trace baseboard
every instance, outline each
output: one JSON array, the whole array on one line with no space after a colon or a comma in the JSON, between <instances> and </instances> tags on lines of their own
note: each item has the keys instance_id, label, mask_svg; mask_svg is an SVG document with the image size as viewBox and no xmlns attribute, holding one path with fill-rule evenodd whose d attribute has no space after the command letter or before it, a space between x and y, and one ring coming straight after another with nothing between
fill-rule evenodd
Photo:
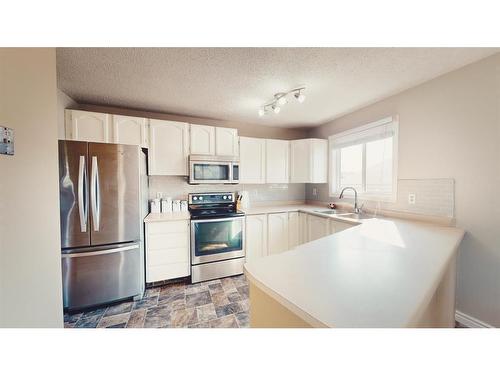
<instances>
[{"instance_id":1,"label":"baseboard","mask_svg":"<svg viewBox=\"0 0 500 375\"><path fill-rule=\"evenodd\" d=\"M496 328L482 321L464 313L457 310L456 309L455 316L455 320L459 323L467 327L472 328Z\"/></svg>"}]
</instances>

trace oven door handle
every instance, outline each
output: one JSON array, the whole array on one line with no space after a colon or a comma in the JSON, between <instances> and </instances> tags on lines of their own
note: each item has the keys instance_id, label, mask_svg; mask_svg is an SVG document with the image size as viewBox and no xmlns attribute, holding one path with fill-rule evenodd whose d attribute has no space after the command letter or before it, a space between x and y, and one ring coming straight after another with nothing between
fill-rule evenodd
<instances>
[{"instance_id":1,"label":"oven door handle","mask_svg":"<svg viewBox=\"0 0 500 375\"><path fill-rule=\"evenodd\" d=\"M197 219L191 220L191 223L201 223L212 222L216 222L233 221L240 220L244 221L245 217L246 216L237 216L233 217L224 218L210 219Z\"/></svg>"}]
</instances>

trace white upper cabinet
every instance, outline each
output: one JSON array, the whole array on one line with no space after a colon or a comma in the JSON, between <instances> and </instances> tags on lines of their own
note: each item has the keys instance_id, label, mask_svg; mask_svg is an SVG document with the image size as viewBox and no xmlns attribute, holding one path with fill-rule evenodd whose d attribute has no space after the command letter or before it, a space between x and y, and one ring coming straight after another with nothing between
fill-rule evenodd
<instances>
[{"instance_id":1,"label":"white upper cabinet","mask_svg":"<svg viewBox=\"0 0 500 375\"><path fill-rule=\"evenodd\" d=\"M280 253L284 251L288 250L288 212L282 213L274 213L268 215L268 251L270 255Z\"/></svg>"},{"instance_id":2,"label":"white upper cabinet","mask_svg":"<svg viewBox=\"0 0 500 375\"><path fill-rule=\"evenodd\" d=\"M266 140L258 138L240 137L240 183L255 184L264 184L266 181L266 171L265 169L266 163L265 159L266 155Z\"/></svg>"},{"instance_id":3,"label":"white upper cabinet","mask_svg":"<svg viewBox=\"0 0 500 375\"><path fill-rule=\"evenodd\" d=\"M150 132L150 144L148 156L149 158L149 175L169 175L188 176L189 138L189 124L181 122L168 121L151 119L149 128Z\"/></svg>"},{"instance_id":4,"label":"white upper cabinet","mask_svg":"<svg viewBox=\"0 0 500 375\"><path fill-rule=\"evenodd\" d=\"M290 182L295 183L327 183L327 174L328 156L327 152L328 146L328 141L323 139L303 139L290 141Z\"/></svg>"},{"instance_id":5,"label":"white upper cabinet","mask_svg":"<svg viewBox=\"0 0 500 375\"><path fill-rule=\"evenodd\" d=\"M109 114L74 110L66 110L66 139L79 141L98 142L106 143L110 141L110 133Z\"/></svg>"},{"instance_id":6,"label":"white upper cabinet","mask_svg":"<svg viewBox=\"0 0 500 375\"><path fill-rule=\"evenodd\" d=\"M266 139L266 183L289 183L289 148L290 142L285 140Z\"/></svg>"},{"instance_id":7,"label":"white upper cabinet","mask_svg":"<svg viewBox=\"0 0 500 375\"><path fill-rule=\"evenodd\" d=\"M215 135L216 155L227 156L239 156L239 149L238 134L237 129L219 127L215 127Z\"/></svg>"},{"instance_id":8,"label":"white upper cabinet","mask_svg":"<svg viewBox=\"0 0 500 375\"><path fill-rule=\"evenodd\" d=\"M308 220L308 240L311 241L330 235L330 223L328 218L319 217L314 215L309 215Z\"/></svg>"},{"instance_id":9,"label":"white upper cabinet","mask_svg":"<svg viewBox=\"0 0 500 375\"><path fill-rule=\"evenodd\" d=\"M199 125L191 124L190 127L191 130L190 135L190 153L198 155L215 155L215 127L211 126Z\"/></svg>"},{"instance_id":10,"label":"white upper cabinet","mask_svg":"<svg viewBox=\"0 0 500 375\"><path fill-rule=\"evenodd\" d=\"M143 147L148 147L147 119L145 118L117 115L112 115L113 143L121 144L136 145Z\"/></svg>"},{"instance_id":11,"label":"white upper cabinet","mask_svg":"<svg viewBox=\"0 0 500 375\"><path fill-rule=\"evenodd\" d=\"M268 238L268 221L266 213L261 215L250 215L246 216L246 260L248 261L262 257L268 255L267 236Z\"/></svg>"},{"instance_id":12,"label":"white upper cabinet","mask_svg":"<svg viewBox=\"0 0 500 375\"><path fill-rule=\"evenodd\" d=\"M300 243L300 231L299 212L289 212L288 215L288 248L291 249L299 245Z\"/></svg>"}]
</instances>

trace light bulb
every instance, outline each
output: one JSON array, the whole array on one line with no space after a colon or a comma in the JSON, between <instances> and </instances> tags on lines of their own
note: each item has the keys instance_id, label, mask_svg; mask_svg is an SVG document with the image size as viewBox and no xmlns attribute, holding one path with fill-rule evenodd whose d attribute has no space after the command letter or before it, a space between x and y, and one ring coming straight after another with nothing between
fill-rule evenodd
<instances>
[{"instance_id":1,"label":"light bulb","mask_svg":"<svg viewBox=\"0 0 500 375\"><path fill-rule=\"evenodd\" d=\"M263 108L261 108L258 110L258 114L260 117L264 116L265 112Z\"/></svg>"},{"instance_id":2,"label":"light bulb","mask_svg":"<svg viewBox=\"0 0 500 375\"><path fill-rule=\"evenodd\" d=\"M278 102L279 105L285 105L287 103L287 99L285 95L284 95L280 97L277 102Z\"/></svg>"},{"instance_id":3,"label":"light bulb","mask_svg":"<svg viewBox=\"0 0 500 375\"><path fill-rule=\"evenodd\" d=\"M279 106L275 105L274 106L273 104L272 109L275 114L278 114L280 112L281 108Z\"/></svg>"},{"instance_id":4,"label":"light bulb","mask_svg":"<svg viewBox=\"0 0 500 375\"><path fill-rule=\"evenodd\" d=\"M297 99L299 103L303 103L305 100L305 95L300 91L299 91L294 94L294 95L296 99Z\"/></svg>"}]
</instances>

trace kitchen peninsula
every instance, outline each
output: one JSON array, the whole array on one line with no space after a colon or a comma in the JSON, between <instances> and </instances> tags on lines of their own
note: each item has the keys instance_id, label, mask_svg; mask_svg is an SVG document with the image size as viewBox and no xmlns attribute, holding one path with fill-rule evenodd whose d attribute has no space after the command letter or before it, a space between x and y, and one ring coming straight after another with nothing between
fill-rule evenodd
<instances>
[{"instance_id":1,"label":"kitchen peninsula","mask_svg":"<svg viewBox=\"0 0 500 375\"><path fill-rule=\"evenodd\" d=\"M406 220L383 218L370 218L347 230L303 244L289 251L249 261L244 268L250 285L251 317L251 327L445 327L455 327L455 290L457 249L464 235L464 230Z\"/></svg>"}]
</instances>

